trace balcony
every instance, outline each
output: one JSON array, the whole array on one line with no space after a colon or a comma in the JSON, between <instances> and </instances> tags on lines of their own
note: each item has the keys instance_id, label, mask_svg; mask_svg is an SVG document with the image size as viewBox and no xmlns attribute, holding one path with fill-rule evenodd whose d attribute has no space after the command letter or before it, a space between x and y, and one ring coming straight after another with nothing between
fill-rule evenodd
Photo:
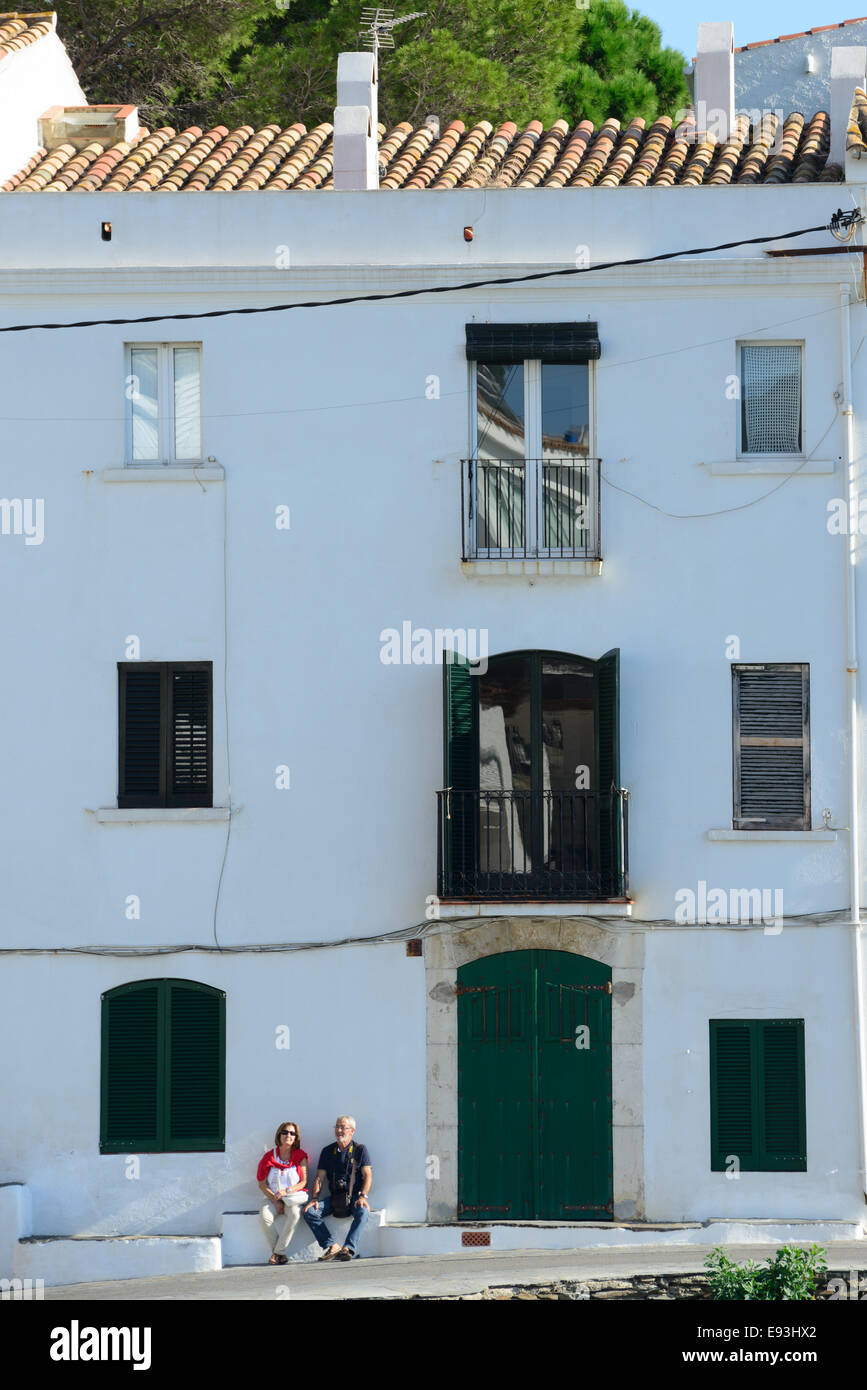
<instances>
[{"instance_id":1,"label":"balcony","mask_svg":"<svg viewBox=\"0 0 867 1390\"><path fill-rule=\"evenodd\" d=\"M600 560L600 459L572 456L536 459L496 458L463 459L462 464L462 557L464 561L496 559Z\"/></svg>"},{"instance_id":2,"label":"balcony","mask_svg":"<svg viewBox=\"0 0 867 1390\"><path fill-rule=\"evenodd\" d=\"M552 901L602 901L626 898L628 890L628 790L615 788L608 794L586 791L467 791L447 789L438 792L438 895L441 899Z\"/></svg>"}]
</instances>

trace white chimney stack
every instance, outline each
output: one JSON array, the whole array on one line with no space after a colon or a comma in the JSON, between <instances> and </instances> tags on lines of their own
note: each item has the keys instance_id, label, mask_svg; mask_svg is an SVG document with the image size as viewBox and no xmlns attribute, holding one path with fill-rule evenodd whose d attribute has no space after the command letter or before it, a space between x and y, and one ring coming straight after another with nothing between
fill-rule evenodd
<instances>
[{"instance_id":1,"label":"white chimney stack","mask_svg":"<svg viewBox=\"0 0 867 1390\"><path fill-rule=\"evenodd\" d=\"M694 89L697 130L705 130L716 140L724 143L730 136L734 128L735 103L734 94L734 27L731 21L699 23L695 66Z\"/></svg>"},{"instance_id":2,"label":"white chimney stack","mask_svg":"<svg viewBox=\"0 0 867 1390\"><path fill-rule=\"evenodd\" d=\"M371 52L354 52L339 54L337 74L337 104L334 114L334 189L378 189L378 111L375 55Z\"/></svg>"},{"instance_id":3,"label":"white chimney stack","mask_svg":"<svg viewBox=\"0 0 867 1390\"><path fill-rule=\"evenodd\" d=\"M831 143L829 162L845 167L846 138L855 87L865 87L865 70L867 66L867 48L860 46L841 47L832 48L831 57L830 99Z\"/></svg>"}]
</instances>

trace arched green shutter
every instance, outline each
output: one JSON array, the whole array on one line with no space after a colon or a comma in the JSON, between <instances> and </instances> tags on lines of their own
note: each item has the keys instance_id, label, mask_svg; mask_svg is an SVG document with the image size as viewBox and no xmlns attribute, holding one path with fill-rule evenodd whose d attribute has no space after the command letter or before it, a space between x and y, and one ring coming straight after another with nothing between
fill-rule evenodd
<instances>
[{"instance_id":1,"label":"arched green shutter","mask_svg":"<svg viewBox=\"0 0 867 1390\"><path fill-rule=\"evenodd\" d=\"M100 1147L103 1153L132 1152L211 1151L224 1149L225 1109L225 993L194 981L171 980L139 981L104 994L102 1004L101 1112Z\"/></svg>"}]
</instances>

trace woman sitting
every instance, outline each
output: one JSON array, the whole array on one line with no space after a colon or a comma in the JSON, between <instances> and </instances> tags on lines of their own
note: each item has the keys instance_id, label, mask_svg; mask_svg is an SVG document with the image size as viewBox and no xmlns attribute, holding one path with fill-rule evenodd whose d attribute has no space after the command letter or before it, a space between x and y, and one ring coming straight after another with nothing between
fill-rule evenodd
<instances>
[{"instance_id":1,"label":"woman sitting","mask_svg":"<svg viewBox=\"0 0 867 1390\"><path fill-rule=\"evenodd\" d=\"M300 1132L296 1123L286 1122L277 1128L273 1148L266 1151L257 1168L257 1182L266 1199L260 1209L260 1220L272 1253L268 1263L272 1265L288 1263L286 1252L300 1216L302 1207L308 1201L307 1184L307 1154L301 1147Z\"/></svg>"}]
</instances>

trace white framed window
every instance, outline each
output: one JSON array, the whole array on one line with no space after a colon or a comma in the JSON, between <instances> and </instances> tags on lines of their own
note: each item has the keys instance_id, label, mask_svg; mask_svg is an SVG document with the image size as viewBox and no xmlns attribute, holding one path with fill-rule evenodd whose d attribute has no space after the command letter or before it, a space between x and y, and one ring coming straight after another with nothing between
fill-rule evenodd
<instances>
[{"instance_id":1,"label":"white framed window","mask_svg":"<svg viewBox=\"0 0 867 1390\"><path fill-rule=\"evenodd\" d=\"M130 343L125 347L126 465L168 465L200 463L203 459L201 405L201 343Z\"/></svg>"},{"instance_id":2,"label":"white framed window","mask_svg":"<svg viewBox=\"0 0 867 1390\"><path fill-rule=\"evenodd\" d=\"M803 457L803 342L763 341L759 343L740 343L738 347L740 395L739 455L782 455Z\"/></svg>"},{"instance_id":3,"label":"white framed window","mask_svg":"<svg viewBox=\"0 0 867 1390\"><path fill-rule=\"evenodd\" d=\"M472 553L477 557L543 556L551 557L595 554L598 547L598 477L594 455L594 362L560 363L528 359L503 365L476 360L470 362L470 471L468 479L470 502L469 530Z\"/></svg>"}]
</instances>

